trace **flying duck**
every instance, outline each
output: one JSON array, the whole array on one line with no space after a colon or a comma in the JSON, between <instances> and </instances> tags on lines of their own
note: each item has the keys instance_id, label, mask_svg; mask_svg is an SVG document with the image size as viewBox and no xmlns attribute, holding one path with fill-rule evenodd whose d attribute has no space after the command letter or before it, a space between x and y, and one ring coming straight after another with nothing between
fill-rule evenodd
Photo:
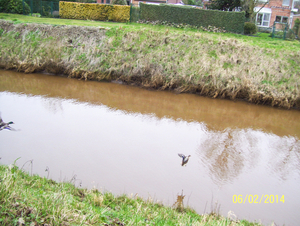
<instances>
[{"instance_id":1,"label":"flying duck","mask_svg":"<svg viewBox=\"0 0 300 226\"><path fill-rule=\"evenodd\" d=\"M9 124L15 124L11 121L7 123L3 122L2 118L1 117L0 115L0 131L4 129L13 130L15 130L9 126L11 125Z\"/></svg>"},{"instance_id":2,"label":"flying duck","mask_svg":"<svg viewBox=\"0 0 300 226\"><path fill-rule=\"evenodd\" d=\"M182 154L178 154L178 156L182 158L182 167L183 165L184 167L185 163L186 165L189 159L190 156L191 158L191 155L186 156Z\"/></svg>"}]
</instances>

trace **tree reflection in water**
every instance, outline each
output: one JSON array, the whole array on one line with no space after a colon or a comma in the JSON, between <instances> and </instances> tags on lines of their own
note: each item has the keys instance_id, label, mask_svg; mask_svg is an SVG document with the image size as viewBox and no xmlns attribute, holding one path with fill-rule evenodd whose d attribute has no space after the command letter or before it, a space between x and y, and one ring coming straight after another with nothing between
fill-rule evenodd
<instances>
[{"instance_id":1,"label":"tree reflection in water","mask_svg":"<svg viewBox=\"0 0 300 226\"><path fill-rule=\"evenodd\" d=\"M288 176L294 173L300 174L300 141L294 137L282 137L272 134L268 134L250 129L227 129L223 131L207 131L207 139L201 143L197 151L197 153L204 166L208 169L209 174L213 181L220 186L231 183L245 170L250 171L255 169L259 165L264 165L268 174L278 177L282 180L286 180Z\"/></svg>"}]
</instances>

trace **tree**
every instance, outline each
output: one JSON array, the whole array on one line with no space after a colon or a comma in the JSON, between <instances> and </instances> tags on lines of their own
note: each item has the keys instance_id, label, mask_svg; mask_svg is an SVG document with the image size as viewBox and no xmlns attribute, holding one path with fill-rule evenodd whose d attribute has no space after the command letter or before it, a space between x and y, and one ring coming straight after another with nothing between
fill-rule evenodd
<instances>
[{"instance_id":1,"label":"tree","mask_svg":"<svg viewBox=\"0 0 300 226\"><path fill-rule=\"evenodd\" d=\"M233 9L234 9L241 6L241 0L209 0L209 4L206 6L210 9L220 10L227 11L233 11Z\"/></svg>"},{"instance_id":2,"label":"tree","mask_svg":"<svg viewBox=\"0 0 300 226\"><path fill-rule=\"evenodd\" d=\"M227 11L231 11L236 8L239 8L239 10L245 11L246 15L245 15L249 22L250 22L254 23L256 15L269 1L266 1L260 8L256 13L254 10L254 8L261 4L261 0L209 0L210 5L209 3L208 7L209 9L213 9Z\"/></svg>"},{"instance_id":3,"label":"tree","mask_svg":"<svg viewBox=\"0 0 300 226\"><path fill-rule=\"evenodd\" d=\"M182 2L186 5L195 5L196 4L195 0L182 0Z\"/></svg>"},{"instance_id":4,"label":"tree","mask_svg":"<svg viewBox=\"0 0 300 226\"><path fill-rule=\"evenodd\" d=\"M256 14L267 4L268 4L269 1L266 1L260 8L256 13L254 10L254 8L258 6L262 2L259 0L241 0L241 8L243 12L244 10L246 14L245 17L248 18L249 22L250 22L254 23L255 21Z\"/></svg>"}]
</instances>

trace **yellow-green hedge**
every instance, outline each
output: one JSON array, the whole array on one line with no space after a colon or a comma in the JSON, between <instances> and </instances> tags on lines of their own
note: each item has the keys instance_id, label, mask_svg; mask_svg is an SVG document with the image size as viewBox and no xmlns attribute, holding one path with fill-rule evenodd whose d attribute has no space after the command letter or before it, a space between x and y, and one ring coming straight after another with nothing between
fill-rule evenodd
<instances>
[{"instance_id":1,"label":"yellow-green hedge","mask_svg":"<svg viewBox=\"0 0 300 226\"><path fill-rule=\"evenodd\" d=\"M128 22L130 19L130 6L118 5L113 5L113 8L109 16L108 20L112 21L121 22Z\"/></svg>"},{"instance_id":2,"label":"yellow-green hedge","mask_svg":"<svg viewBox=\"0 0 300 226\"><path fill-rule=\"evenodd\" d=\"M60 18L71 19L86 19L93 20L106 21L125 22L129 21L130 17L130 6L118 5L96 4L87 3L67 2L60 1L59 4L59 14Z\"/></svg>"}]
</instances>

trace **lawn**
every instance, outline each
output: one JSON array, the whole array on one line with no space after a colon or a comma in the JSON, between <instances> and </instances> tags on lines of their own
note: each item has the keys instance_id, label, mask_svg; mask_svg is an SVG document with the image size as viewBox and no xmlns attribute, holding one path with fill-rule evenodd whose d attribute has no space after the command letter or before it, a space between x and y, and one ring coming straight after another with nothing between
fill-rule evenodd
<instances>
[{"instance_id":1,"label":"lawn","mask_svg":"<svg viewBox=\"0 0 300 226\"><path fill-rule=\"evenodd\" d=\"M9 20L15 23L36 23L58 25L63 25L86 26L91 26L108 28L119 27L123 27L130 30L148 29L157 30L162 30L169 29L170 32L180 32L178 33L187 32L198 32L198 30L189 28L185 29L179 28L174 28L168 27L161 25L157 25L134 23L125 23L109 22L86 20L63 19L57 18L50 18L36 17L24 15L16 14L0 13L0 19ZM272 38L269 33L259 33L254 36L249 36L237 34L227 33L218 33L216 34L211 34L216 38L221 37L234 38L245 42L250 44L264 48L281 49L287 49L296 51L300 49L300 41L285 41L280 39Z\"/></svg>"}]
</instances>

